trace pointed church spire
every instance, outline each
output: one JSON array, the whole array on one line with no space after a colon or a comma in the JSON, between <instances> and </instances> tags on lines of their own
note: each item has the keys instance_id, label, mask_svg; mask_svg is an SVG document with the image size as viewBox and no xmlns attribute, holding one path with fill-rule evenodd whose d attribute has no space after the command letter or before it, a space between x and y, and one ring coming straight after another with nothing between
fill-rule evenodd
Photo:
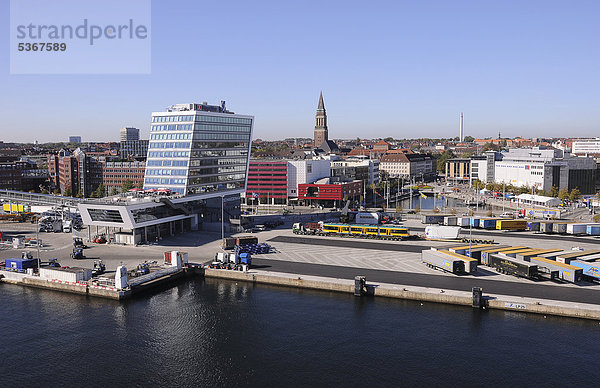
<instances>
[{"instance_id":1,"label":"pointed church spire","mask_svg":"<svg viewBox=\"0 0 600 388\"><path fill-rule=\"evenodd\" d=\"M323 98L322 92L321 90L318 105L318 106L317 110L322 111L324 111L325 110Z\"/></svg>"}]
</instances>

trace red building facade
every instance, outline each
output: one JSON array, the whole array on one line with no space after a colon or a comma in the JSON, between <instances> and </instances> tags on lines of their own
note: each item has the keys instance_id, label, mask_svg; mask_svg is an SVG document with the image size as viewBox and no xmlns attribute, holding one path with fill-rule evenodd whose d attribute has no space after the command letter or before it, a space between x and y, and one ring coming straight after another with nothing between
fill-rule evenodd
<instances>
[{"instance_id":1,"label":"red building facade","mask_svg":"<svg viewBox=\"0 0 600 388\"><path fill-rule=\"evenodd\" d=\"M298 184L298 199L306 203L311 202L315 202L321 204L330 204L335 201L339 201L351 199L359 199L361 194L362 186L362 182L357 180L352 182L334 183L320 184L316 183L308 184Z\"/></svg>"},{"instance_id":2,"label":"red building facade","mask_svg":"<svg viewBox=\"0 0 600 388\"><path fill-rule=\"evenodd\" d=\"M283 160L251 160L249 164L248 179L246 190L246 198L259 198L262 203L270 202L281 203L285 203L287 199L287 161Z\"/></svg>"}]
</instances>

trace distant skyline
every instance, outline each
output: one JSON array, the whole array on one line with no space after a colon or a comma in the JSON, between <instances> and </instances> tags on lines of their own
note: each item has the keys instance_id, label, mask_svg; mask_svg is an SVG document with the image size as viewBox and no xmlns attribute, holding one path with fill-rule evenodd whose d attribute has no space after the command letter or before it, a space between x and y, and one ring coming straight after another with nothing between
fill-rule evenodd
<instances>
[{"instance_id":1,"label":"distant skyline","mask_svg":"<svg viewBox=\"0 0 600 388\"><path fill-rule=\"evenodd\" d=\"M598 137L600 133L599 23L600 3L596 1L506 1L502 2L456 1L405 2L395 1L354 2L350 1L320 1L288 2L266 1L197 2L193 1L152 2L152 69L150 75L9 75L9 58L5 54L0 62L1 141L9 142L65 142L69 136L81 136L83 141L118 141L120 128L130 125L141 129L140 138L148 139L151 114L175 103L227 101L227 107L237 113L255 115L254 138L269 140L290 137L313 137L315 109L322 89L327 112L330 138L422 138L458 137L460 111L464 112L464 135L478 137L517 137ZM8 24L9 0L0 0L0 11ZM9 43L9 28L2 28L0 36L6 47Z\"/></svg>"}]
</instances>

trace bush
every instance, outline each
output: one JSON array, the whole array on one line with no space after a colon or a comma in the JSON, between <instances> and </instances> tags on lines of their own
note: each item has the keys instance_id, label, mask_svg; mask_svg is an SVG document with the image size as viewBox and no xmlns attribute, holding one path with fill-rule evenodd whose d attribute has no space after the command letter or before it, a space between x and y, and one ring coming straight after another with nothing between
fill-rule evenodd
<instances>
[{"instance_id":1,"label":"bush","mask_svg":"<svg viewBox=\"0 0 600 388\"><path fill-rule=\"evenodd\" d=\"M600 214L598 214L593 217L594 222L599 223L600 223Z\"/></svg>"},{"instance_id":2,"label":"bush","mask_svg":"<svg viewBox=\"0 0 600 388\"><path fill-rule=\"evenodd\" d=\"M488 210L487 214L486 212L487 217L493 217L493 212L490 210Z\"/></svg>"}]
</instances>

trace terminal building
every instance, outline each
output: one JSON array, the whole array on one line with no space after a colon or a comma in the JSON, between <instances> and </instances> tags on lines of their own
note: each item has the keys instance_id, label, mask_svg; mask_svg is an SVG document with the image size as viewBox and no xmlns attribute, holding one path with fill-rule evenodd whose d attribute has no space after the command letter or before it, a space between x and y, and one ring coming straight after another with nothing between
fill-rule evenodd
<instances>
[{"instance_id":1,"label":"terminal building","mask_svg":"<svg viewBox=\"0 0 600 388\"><path fill-rule=\"evenodd\" d=\"M232 218L238 218L240 214L240 194L245 191L253 125L253 116L241 115L228 111L223 100L220 105L198 104L179 104L171 106L164 111L153 112L143 188L100 200L82 202L79 207L85 225L107 228L111 237L117 242L135 244L146 241L151 242L166 236L199 228L221 230L221 213L226 223Z\"/></svg>"}]
</instances>

